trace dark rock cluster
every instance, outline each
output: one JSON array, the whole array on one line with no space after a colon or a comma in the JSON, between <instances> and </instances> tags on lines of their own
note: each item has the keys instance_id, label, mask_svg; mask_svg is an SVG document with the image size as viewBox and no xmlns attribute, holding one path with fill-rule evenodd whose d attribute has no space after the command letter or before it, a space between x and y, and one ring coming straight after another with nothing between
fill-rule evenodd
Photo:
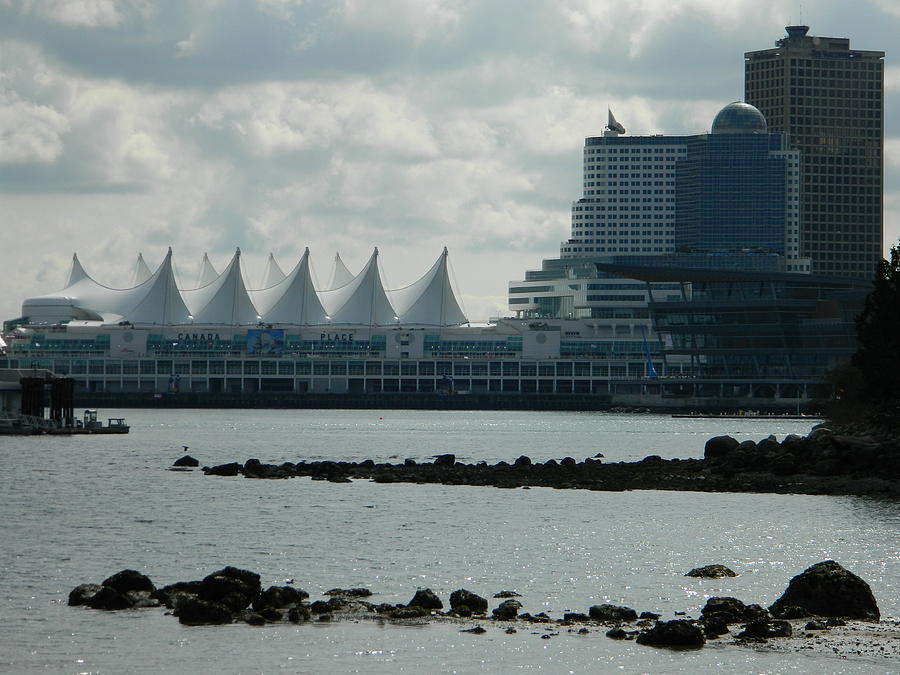
<instances>
[{"instance_id":1,"label":"dark rock cluster","mask_svg":"<svg viewBox=\"0 0 900 675\"><path fill-rule=\"evenodd\" d=\"M242 464L234 462L203 468L205 475L271 479L309 477L315 480L345 483L355 479L366 479L381 483L406 482L490 486L501 488L544 487L614 491L644 489L706 491L900 495L900 441L843 429L840 433L819 426L806 437L789 435L780 442L773 435L758 442L751 440L740 442L729 436L717 436L706 441L703 459L663 459L658 455L650 455L637 462L605 462L596 456L579 461L571 457L537 463L524 454L511 463L503 461L490 465L485 462L470 464L460 462L454 454L435 455L432 462L405 461L401 464L379 463L369 460L359 462L329 461L266 463L254 458ZM726 569L711 571L699 568L697 574L727 573Z\"/></svg>"},{"instance_id":2,"label":"dark rock cluster","mask_svg":"<svg viewBox=\"0 0 900 675\"><path fill-rule=\"evenodd\" d=\"M445 603L430 589L418 589L408 604L371 603L359 598L372 596L368 588L332 589L324 593L329 599L308 602L309 593L289 585L263 588L258 573L227 566L199 580L174 583L157 589L148 577L133 570L124 570L97 584L80 584L69 593L69 605L83 605L94 609L117 610L164 606L185 625L208 625L244 622L253 625L281 622L329 621L333 618L382 618L394 620L450 620L474 617L483 621L555 623L546 613L519 613L524 605L507 591L496 594L501 601L488 618L488 600L466 589L458 589L449 596L450 611L442 612ZM878 621L880 614L867 583L832 560L816 564L793 578L784 594L768 609L730 597L710 597L697 620L682 618L660 622L658 614L610 604L591 605L587 612L566 612L557 625L590 624L612 626L605 634L612 639L635 640L640 644L676 648L699 648L709 640L731 634L733 624L741 626L734 636L740 641L759 642L774 638L792 637L793 629L787 619L812 618L805 626L806 631L822 631L844 623L843 618ZM483 633L487 630L479 625L464 632ZM507 626L507 632L515 632L515 627ZM541 635L545 639L559 633ZM589 632L583 626L577 632Z\"/></svg>"},{"instance_id":3,"label":"dark rock cluster","mask_svg":"<svg viewBox=\"0 0 900 675\"><path fill-rule=\"evenodd\" d=\"M900 440L893 436L883 436L866 429L853 427L830 428L820 425L807 436L788 435L780 442L772 435L758 442L750 441L739 442L728 436L715 437L707 440L703 457L710 465L710 471L718 475L733 475L743 473L765 473L781 477L796 477L801 476L813 478L840 477L858 478L875 477L892 481L900 481Z\"/></svg>"}]
</instances>

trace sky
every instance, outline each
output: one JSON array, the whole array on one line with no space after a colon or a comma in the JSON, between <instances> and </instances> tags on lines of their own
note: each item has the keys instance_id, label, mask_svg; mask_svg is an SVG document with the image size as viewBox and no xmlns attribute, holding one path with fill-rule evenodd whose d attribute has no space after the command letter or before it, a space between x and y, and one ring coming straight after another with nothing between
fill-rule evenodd
<instances>
[{"instance_id":1,"label":"sky","mask_svg":"<svg viewBox=\"0 0 900 675\"><path fill-rule=\"evenodd\" d=\"M601 135L609 106L630 134L693 134L707 131L717 110L743 96L743 52L772 47L788 24L807 23L813 35L851 38L851 48L886 51L885 246L900 239L900 66L891 50L900 34L900 0L804 0L769 0L127 0L0 0L0 319L19 317L22 299L63 288L74 251L95 280L113 287L128 287L139 251L154 269L172 246L177 272L185 285L195 285L204 251L221 272L238 246L250 287L259 287L269 252L289 272L308 245L317 279L327 283L336 251L355 274L377 246L386 287L405 287L426 272L447 245L455 285L471 321L506 314L506 286L557 253L570 233L570 203L581 196L581 150L586 136Z\"/></svg>"}]
</instances>

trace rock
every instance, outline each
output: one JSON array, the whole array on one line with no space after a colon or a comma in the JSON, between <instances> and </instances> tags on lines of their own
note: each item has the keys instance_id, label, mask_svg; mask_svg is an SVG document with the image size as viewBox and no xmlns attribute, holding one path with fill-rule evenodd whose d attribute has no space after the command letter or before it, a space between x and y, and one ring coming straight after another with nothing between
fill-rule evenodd
<instances>
[{"instance_id":1,"label":"rock","mask_svg":"<svg viewBox=\"0 0 900 675\"><path fill-rule=\"evenodd\" d=\"M827 627L835 627L846 626L846 622L842 619L835 617L829 617L825 622Z\"/></svg>"},{"instance_id":2,"label":"rock","mask_svg":"<svg viewBox=\"0 0 900 675\"><path fill-rule=\"evenodd\" d=\"M429 616L429 610L417 605L415 606L400 607L388 613L390 617L396 619L402 619L419 618Z\"/></svg>"},{"instance_id":3,"label":"rock","mask_svg":"<svg viewBox=\"0 0 900 675\"><path fill-rule=\"evenodd\" d=\"M121 593L125 593L129 591L146 591L151 592L155 590L155 586L148 577L134 570L129 569L125 569L104 580L101 585L111 587Z\"/></svg>"},{"instance_id":4,"label":"rock","mask_svg":"<svg viewBox=\"0 0 900 675\"><path fill-rule=\"evenodd\" d=\"M131 604L131 607L136 609L141 608L146 608L157 607L161 604L159 600L153 597L151 593L147 591L129 591L124 594Z\"/></svg>"},{"instance_id":5,"label":"rock","mask_svg":"<svg viewBox=\"0 0 900 675\"><path fill-rule=\"evenodd\" d=\"M288 620L293 623L297 623L309 621L311 617L311 613L308 607L304 606L294 606L289 609L288 614Z\"/></svg>"},{"instance_id":6,"label":"rock","mask_svg":"<svg viewBox=\"0 0 900 675\"><path fill-rule=\"evenodd\" d=\"M414 459L410 458L406 458L404 461L404 466L410 467L414 467L418 464L417 463Z\"/></svg>"},{"instance_id":7,"label":"rock","mask_svg":"<svg viewBox=\"0 0 900 675\"><path fill-rule=\"evenodd\" d=\"M190 581L188 582L178 582L160 588L151 593L151 597L156 599L163 603L168 609L175 609L177 603L187 595L195 597L199 596L202 588L202 581Z\"/></svg>"},{"instance_id":8,"label":"rock","mask_svg":"<svg viewBox=\"0 0 900 675\"><path fill-rule=\"evenodd\" d=\"M485 628L479 625L469 629L464 629L459 632L478 634L482 634L487 632Z\"/></svg>"},{"instance_id":9,"label":"rock","mask_svg":"<svg viewBox=\"0 0 900 675\"><path fill-rule=\"evenodd\" d=\"M727 624L734 623L744 623L769 618L768 614L765 609L756 604L746 605L741 601L732 597L711 597L701 611L701 617L705 620L717 619Z\"/></svg>"},{"instance_id":10,"label":"rock","mask_svg":"<svg viewBox=\"0 0 900 675\"><path fill-rule=\"evenodd\" d=\"M183 601L174 613L179 618L179 622L186 625L215 625L231 623L232 619L232 612L225 606L219 603L197 598Z\"/></svg>"},{"instance_id":11,"label":"rock","mask_svg":"<svg viewBox=\"0 0 900 675\"><path fill-rule=\"evenodd\" d=\"M178 459L173 462L173 466L178 467L199 467L199 461L195 458L189 455L185 455Z\"/></svg>"},{"instance_id":12,"label":"rock","mask_svg":"<svg viewBox=\"0 0 900 675\"><path fill-rule=\"evenodd\" d=\"M644 645L674 647L702 647L705 643L705 637L702 630L690 620L678 619L664 622L659 622L652 628L642 631L637 637L637 642Z\"/></svg>"},{"instance_id":13,"label":"rock","mask_svg":"<svg viewBox=\"0 0 900 675\"><path fill-rule=\"evenodd\" d=\"M266 619L261 615L255 612L248 612L244 614L244 620L247 624L257 626L262 626L266 624Z\"/></svg>"},{"instance_id":14,"label":"rock","mask_svg":"<svg viewBox=\"0 0 900 675\"><path fill-rule=\"evenodd\" d=\"M821 425L817 425L807 436L807 440L813 441L816 440L821 440L831 436L835 433L830 429Z\"/></svg>"},{"instance_id":15,"label":"rock","mask_svg":"<svg viewBox=\"0 0 900 675\"><path fill-rule=\"evenodd\" d=\"M802 619L811 616L811 612L804 608L794 605L783 605L778 608L777 618L789 620L794 619Z\"/></svg>"},{"instance_id":16,"label":"rock","mask_svg":"<svg viewBox=\"0 0 900 675\"><path fill-rule=\"evenodd\" d=\"M277 608L268 606L263 608L258 612L266 621L273 622L277 622L283 620L283 613Z\"/></svg>"},{"instance_id":17,"label":"rock","mask_svg":"<svg viewBox=\"0 0 900 675\"><path fill-rule=\"evenodd\" d=\"M354 597L358 598L363 597L369 597L373 594L369 589L363 588L351 588L347 589L337 588L333 588L322 594L326 596L335 596Z\"/></svg>"},{"instance_id":18,"label":"rock","mask_svg":"<svg viewBox=\"0 0 900 675\"><path fill-rule=\"evenodd\" d=\"M271 586L253 599L252 604L254 610L261 613L264 608L282 608L301 603L304 599L309 597L308 593L290 586Z\"/></svg>"},{"instance_id":19,"label":"rock","mask_svg":"<svg viewBox=\"0 0 900 675\"><path fill-rule=\"evenodd\" d=\"M411 601L406 605L409 607L416 606L431 610L431 609L438 610L443 608L443 604L439 597L430 589L418 589Z\"/></svg>"},{"instance_id":20,"label":"rock","mask_svg":"<svg viewBox=\"0 0 900 675\"><path fill-rule=\"evenodd\" d=\"M704 459L714 459L726 456L737 448L739 444L737 440L727 435L712 437L706 442L704 450Z\"/></svg>"},{"instance_id":21,"label":"rock","mask_svg":"<svg viewBox=\"0 0 900 675\"><path fill-rule=\"evenodd\" d=\"M610 630L606 632L606 636L612 639L624 640L629 638L629 633L620 627L610 629Z\"/></svg>"},{"instance_id":22,"label":"rock","mask_svg":"<svg viewBox=\"0 0 900 675\"><path fill-rule=\"evenodd\" d=\"M249 571L231 567L227 567L203 578L199 596L204 600L219 603L224 605L233 612L242 611L250 605L260 593L259 575Z\"/></svg>"},{"instance_id":23,"label":"rock","mask_svg":"<svg viewBox=\"0 0 900 675\"><path fill-rule=\"evenodd\" d=\"M220 476L237 476L243 469L242 465L236 462L229 463L210 467L203 467L202 471L205 475Z\"/></svg>"},{"instance_id":24,"label":"rock","mask_svg":"<svg viewBox=\"0 0 900 675\"><path fill-rule=\"evenodd\" d=\"M560 466L568 468L573 468L578 465L574 458L568 456L560 460Z\"/></svg>"},{"instance_id":25,"label":"rock","mask_svg":"<svg viewBox=\"0 0 900 675\"><path fill-rule=\"evenodd\" d=\"M454 454L448 454L442 454L435 457L434 462L434 466L449 467L454 465L456 461L456 458Z\"/></svg>"},{"instance_id":26,"label":"rock","mask_svg":"<svg viewBox=\"0 0 900 675\"><path fill-rule=\"evenodd\" d=\"M720 564L713 564L693 569L684 575L688 577L709 578L737 577L737 574L727 567Z\"/></svg>"},{"instance_id":27,"label":"rock","mask_svg":"<svg viewBox=\"0 0 900 675\"><path fill-rule=\"evenodd\" d=\"M518 610L522 608L522 604L518 601L513 599L508 599L503 602L496 608L492 612L494 618L501 620L510 620L515 619L518 614Z\"/></svg>"},{"instance_id":28,"label":"rock","mask_svg":"<svg viewBox=\"0 0 900 675\"><path fill-rule=\"evenodd\" d=\"M344 609L350 602L348 599L340 596L335 596L326 601L319 600L312 603L308 606L312 614L323 614L338 611Z\"/></svg>"},{"instance_id":29,"label":"rock","mask_svg":"<svg viewBox=\"0 0 900 675\"><path fill-rule=\"evenodd\" d=\"M585 622L590 620L590 616L583 613L568 612L563 614L563 621L568 622Z\"/></svg>"},{"instance_id":30,"label":"rock","mask_svg":"<svg viewBox=\"0 0 900 675\"><path fill-rule=\"evenodd\" d=\"M841 617L871 621L879 621L880 613L869 585L863 580L834 561L830 560L815 564L791 580L785 592L770 608L772 615L782 619L781 610L790 605L801 607L818 616L833 617Z\"/></svg>"},{"instance_id":31,"label":"rock","mask_svg":"<svg viewBox=\"0 0 900 675\"><path fill-rule=\"evenodd\" d=\"M701 619L701 624L703 628L705 637L709 639L714 638L729 633L728 624L718 616L713 615Z\"/></svg>"},{"instance_id":32,"label":"rock","mask_svg":"<svg viewBox=\"0 0 900 675\"><path fill-rule=\"evenodd\" d=\"M493 598L498 599L504 598L508 598L521 597L521 594L514 591L509 590L505 590L494 594Z\"/></svg>"},{"instance_id":33,"label":"rock","mask_svg":"<svg viewBox=\"0 0 900 675\"><path fill-rule=\"evenodd\" d=\"M471 612L476 613L485 613L488 608L488 603L486 599L465 589L459 589L450 594L450 605L451 609L456 610L462 606L468 607Z\"/></svg>"},{"instance_id":34,"label":"rock","mask_svg":"<svg viewBox=\"0 0 900 675\"><path fill-rule=\"evenodd\" d=\"M826 630L827 626L822 622L817 620L813 620L808 622L805 626L805 630L812 631L819 631Z\"/></svg>"},{"instance_id":35,"label":"rock","mask_svg":"<svg viewBox=\"0 0 900 675\"><path fill-rule=\"evenodd\" d=\"M736 636L740 638L758 638L791 637L792 631L791 626L787 621L779 620L758 620L745 625L744 630Z\"/></svg>"},{"instance_id":36,"label":"rock","mask_svg":"<svg viewBox=\"0 0 900 675\"><path fill-rule=\"evenodd\" d=\"M131 608L132 604L131 600L114 588L110 586L102 586L99 590L84 603L93 609L108 610L118 610Z\"/></svg>"},{"instance_id":37,"label":"rock","mask_svg":"<svg viewBox=\"0 0 900 675\"><path fill-rule=\"evenodd\" d=\"M590 618L596 621L606 622L617 621L633 621L638 619L636 611L631 608L609 604L602 604L589 607L589 614Z\"/></svg>"},{"instance_id":38,"label":"rock","mask_svg":"<svg viewBox=\"0 0 900 675\"><path fill-rule=\"evenodd\" d=\"M660 618L660 614L648 611L644 611L639 614L639 619L650 619L654 620Z\"/></svg>"},{"instance_id":39,"label":"rock","mask_svg":"<svg viewBox=\"0 0 900 675\"><path fill-rule=\"evenodd\" d=\"M522 455L515 460L513 466L518 467L527 467L532 465L532 461L529 456Z\"/></svg>"},{"instance_id":40,"label":"rock","mask_svg":"<svg viewBox=\"0 0 900 675\"><path fill-rule=\"evenodd\" d=\"M70 591L68 598L68 606L74 606L87 605L89 601L94 595L102 589L101 585L95 584L81 584Z\"/></svg>"}]
</instances>

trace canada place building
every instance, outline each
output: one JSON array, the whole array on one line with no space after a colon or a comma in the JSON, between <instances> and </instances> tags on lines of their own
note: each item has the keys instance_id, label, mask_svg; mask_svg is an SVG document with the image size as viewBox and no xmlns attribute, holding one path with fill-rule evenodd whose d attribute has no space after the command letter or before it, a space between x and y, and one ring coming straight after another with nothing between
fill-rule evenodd
<instances>
[{"instance_id":1,"label":"canada place building","mask_svg":"<svg viewBox=\"0 0 900 675\"><path fill-rule=\"evenodd\" d=\"M851 50L849 38L810 37L808 26L788 26L786 37L777 41L775 48L745 53L745 101L761 110L769 124L769 131L785 133L791 148L799 150L801 161L800 220L800 255L811 257L814 272L818 274L871 278L882 255L883 220L884 52Z\"/></svg>"}]
</instances>

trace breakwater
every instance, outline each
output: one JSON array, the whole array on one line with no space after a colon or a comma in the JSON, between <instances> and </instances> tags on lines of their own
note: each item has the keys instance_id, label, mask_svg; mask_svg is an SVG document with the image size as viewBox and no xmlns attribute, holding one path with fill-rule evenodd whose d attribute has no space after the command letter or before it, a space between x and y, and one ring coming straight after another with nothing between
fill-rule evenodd
<instances>
[{"instance_id":1,"label":"breakwater","mask_svg":"<svg viewBox=\"0 0 900 675\"><path fill-rule=\"evenodd\" d=\"M729 436L715 437L706 442L703 459L663 459L657 455L650 455L639 461L607 463L599 456L579 461L572 457L535 463L525 454L512 462L466 464L456 461L455 455L446 453L435 457L433 462L417 462L408 458L402 463L330 461L264 463L255 458L202 468L205 474L213 476L238 476L260 479L280 479L303 477L340 483L364 478L380 483L406 483L490 486L501 488L549 487L554 488L616 491L629 490L671 490L713 492L751 492L795 494L900 496L900 457L895 440L840 433L820 426L806 437L790 435L780 442L771 436L758 442L750 441L739 442Z\"/></svg>"}]
</instances>

